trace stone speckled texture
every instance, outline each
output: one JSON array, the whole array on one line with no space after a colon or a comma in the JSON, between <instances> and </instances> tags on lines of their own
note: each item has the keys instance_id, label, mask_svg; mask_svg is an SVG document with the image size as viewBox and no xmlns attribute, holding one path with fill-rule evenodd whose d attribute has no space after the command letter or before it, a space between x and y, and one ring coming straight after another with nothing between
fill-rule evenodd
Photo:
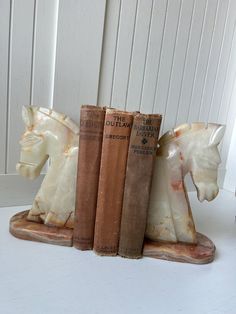
<instances>
[{"instance_id":1,"label":"stone speckled texture","mask_svg":"<svg viewBox=\"0 0 236 314\"><path fill-rule=\"evenodd\" d=\"M211 262L214 260L215 252L215 246L213 242L208 238L204 235L197 233L197 244L191 244L179 243L181 242L175 244L171 243L160 242L156 242L146 239L144 245L143 256L172 261L189 263L198 264L206 264Z\"/></svg>"},{"instance_id":2,"label":"stone speckled texture","mask_svg":"<svg viewBox=\"0 0 236 314\"><path fill-rule=\"evenodd\" d=\"M28 220L39 223L43 223L49 226L73 228L75 204L75 196L79 135L79 127L68 117L64 115L47 108L29 106L31 107L23 107L22 114L23 120L25 124L25 132L22 134L20 142L21 148L20 161L17 163L16 168L20 175L24 176L30 179L38 177L47 159L50 160L48 171L34 200L28 216Z\"/></svg>"},{"instance_id":3,"label":"stone speckled texture","mask_svg":"<svg viewBox=\"0 0 236 314\"><path fill-rule=\"evenodd\" d=\"M184 178L187 173L190 173L194 184L197 190L198 200L201 202L205 200L210 201L214 199L218 194L217 175L218 167L221 161L218 148L217 147L223 136L225 127L222 125L210 123L206 125L203 123L193 123L191 124L183 124L176 128L166 133L160 138L153 175L152 186L150 197L147 221L146 237L152 241L181 242L192 244L197 242L196 232L190 204L184 182Z\"/></svg>"},{"instance_id":4,"label":"stone speckled texture","mask_svg":"<svg viewBox=\"0 0 236 314\"><path fill-rule=\"evenodd\" d=\"M200 264L204 264L212 262L214 259L215 251L215 247L212 241L205 236L197 232L197 239L198 243L196 244L172 243L156 242L146 239L145 242L143 252L143 256L152 258L169 260L172 261ZM27 220L28 211L23 211L14 215L10 220L10 233L14 236L21 239L51 244L72 247L73 230L69 228L62 228L47 226L45 224L33 222Z\"/></svg>"},{"instance_id":5,"label":"stone speckled texture","mask_svg":"<svg viewBox=\"0 0 236 314\"><path fill-rule=\"evenodd\" d=\"M26 219L29 211L24 211L18 213L11 218L10 223L10 233L16 237L21 239L52 244L66 246L72 246L73 229L68 228L60 228L56 227L48 226L42 223L33 222Z\"/></svg>"}]
</instances>

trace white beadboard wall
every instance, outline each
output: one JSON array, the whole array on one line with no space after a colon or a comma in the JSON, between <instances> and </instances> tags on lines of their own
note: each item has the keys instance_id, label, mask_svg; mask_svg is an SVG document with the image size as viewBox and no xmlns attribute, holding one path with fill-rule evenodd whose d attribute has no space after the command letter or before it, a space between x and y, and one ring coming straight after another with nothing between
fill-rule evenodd
<instances>
[{"instance_id":1,"label":"white beadboard wall","mask_svg":"<svg viewBox=\"0 0 236 314\"><path fill-rule=\"evenodd\" d=\"M18 142L24 128L21 118L22 105L34 104L51 108L66 113L78 123L80 105L86 103L111 106L145 112L154 112L163 114L162 133L178 124L195 121L218 122L227 125L224 141L220 148L222 159L219 180L222 187L225 174L230 143L232 151L231 135L235 124L236 112L235 97L232 98L236 75L236 0L42 0L0 0L0 143L2 152L0 156L0 205L10 205L30 203L43 177L33 182L25 180L16 174L15 165L19 158L20 148ZM228 189L235 189L236 174L231 181L231 185L227 184Z\"/></svg>"}]
</instances>

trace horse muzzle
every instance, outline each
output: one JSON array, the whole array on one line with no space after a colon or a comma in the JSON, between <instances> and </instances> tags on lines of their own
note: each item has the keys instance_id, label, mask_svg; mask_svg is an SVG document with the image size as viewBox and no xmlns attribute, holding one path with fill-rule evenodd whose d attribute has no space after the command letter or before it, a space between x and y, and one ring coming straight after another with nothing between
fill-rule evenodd
<instances>
[{"instance_id":1,"label":"horse muzzle","mask_svg":"<svg viewBox=\"0 0 236 314\"><path fill-rule=\"evenodd\" d=\"M205 200L210 201L212 201L218 195L219 189L218 185L214 183L199 183L197 184L196 185L197 189L197 193L199 201L202 202Z\"/></svg>"},{"instance_id":2,"label":"horse muzzle","mask_svg":"<svg viewBox=\"0 0 236 314\"><path fill-rule=\"evenodd\" d=\"M41 166L41 165L26 163L22 162L18 162L20 163L17 163L16 168L17 172L21 175L28 178L33 180L34 179L39 176L42 167Z\"/></svg>"}]
</instances>

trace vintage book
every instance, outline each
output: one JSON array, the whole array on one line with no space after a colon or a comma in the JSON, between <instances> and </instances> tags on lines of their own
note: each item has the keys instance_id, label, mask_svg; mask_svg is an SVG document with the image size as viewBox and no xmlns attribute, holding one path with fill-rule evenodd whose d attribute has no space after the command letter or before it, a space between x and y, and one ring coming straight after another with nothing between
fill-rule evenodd
<instances>
[{"instance_id":1,"label":"vintage book","mask_svg":"<svg viewBox=\"0 0 236 314\"><path fill-rule=\"evenodd\" d=\"M99 176L102 144L105 112L105 109L96 106L86 105L82 105L80 113L80 130L79 147L77 180L76 197L75 219L74 223L73 246L82 250L88 250L93 248L94 232L94 227L96 214L97 198Z\"/></svg>"},{"instance_id":2,"label":"vintage book","mask_svg":"<svg viewBox=\"0 0 236 314\"><path fill-rule=\"evenodd\" d=\"M151 184L152 175L154 164L157 144L161 121L161 115L155 114L136 114L134 117L129 146L126 173L121 223L119 247L119 255L130 258L140 258L142 255L142 250L146 225L147 214Z\"/></svg>"},{"instance_id":3,"label":"vintage book","mask_svg":"<svg viewBox=\"0 0 236 314\"><path fill-rule=\"evenodd\" d=\"M133 118L133 114L126 112L113 109L106 109L103 138L101 162L99 182L95 228L94 247L94 251L101 255L117 255L118 251L118 247L121 215L124 187L126 166L130 135Z\"/></svg>"}]
</instances>

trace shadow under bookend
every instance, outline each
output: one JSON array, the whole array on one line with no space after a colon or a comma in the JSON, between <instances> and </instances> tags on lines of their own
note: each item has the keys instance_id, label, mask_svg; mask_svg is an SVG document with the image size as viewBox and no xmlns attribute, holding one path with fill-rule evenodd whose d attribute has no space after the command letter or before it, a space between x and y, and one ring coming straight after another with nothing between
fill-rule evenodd
<instances>
[{"instance_id":1,"label":"shadow under bookend","mask_svg":"<svg viewBox=\"0 0 236 314\"><path fill-rule=\"evenodd\" d=\"M94 250L98 255L120 256L131 258L139 258L143 256L174 261L203 264L213 261L215 253L215 247L212 241L205 236L196 232L189 201L184 182L185 174L190 173L197 192L199 201L212 201L220 191L217 184L217 171L221 160L217 146L223 138L225 127L214 123L200 123L184 124L167 132L158 140L162 116L157 114L145 114L83 104L80 111L80 128L68 117L49 109L37 107L23 107L22 114L25 125L25 131L20 141L21 149L20 161L17 165L17 172L30 179L36 179L48 158L50 162L49 169L29 211L20 212L10 219L10 231L16 238L66 246L73 246L81 250Z\"/></svg>"}]
</instances>

